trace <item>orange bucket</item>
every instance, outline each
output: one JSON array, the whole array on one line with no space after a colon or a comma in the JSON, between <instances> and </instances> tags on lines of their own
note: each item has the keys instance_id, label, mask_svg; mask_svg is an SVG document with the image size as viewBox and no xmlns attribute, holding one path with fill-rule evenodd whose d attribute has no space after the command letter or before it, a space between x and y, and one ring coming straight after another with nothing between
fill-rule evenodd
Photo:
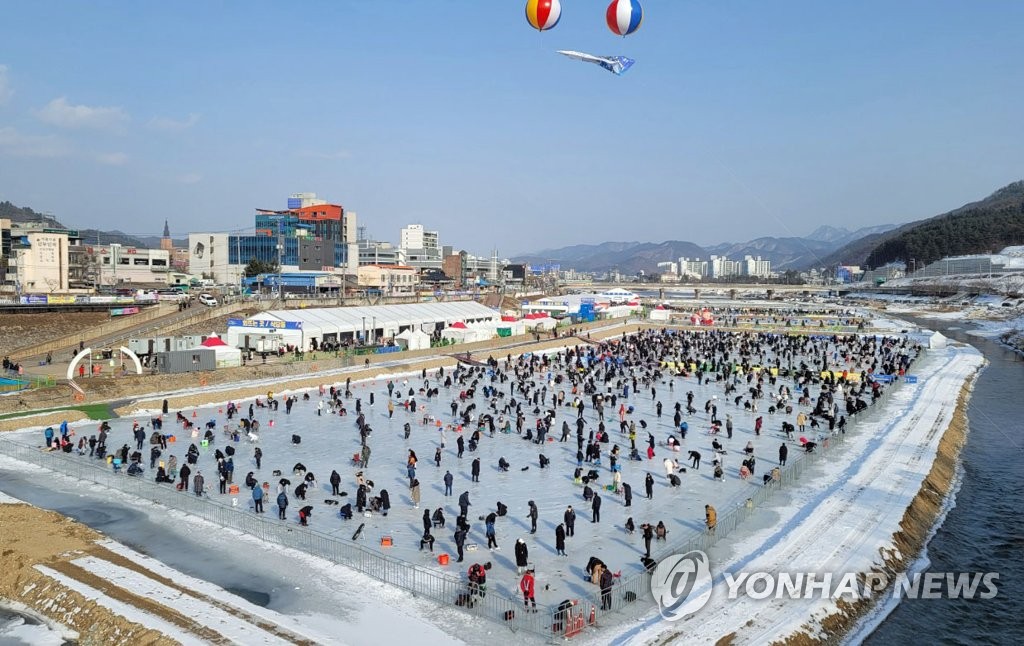
<instances>
[{"instance_id":1,"label":"orange bucket","mask_svg":"<svg viewBox=\"0 0 1024 646\"><path fill-rule=\"evenodd\" d=\"M176 442L176 438L174 435L170 435L169 437L168 435L167 442L170 443L174 443Z\"/></svg>"},{"instance_id":2,"label":"orange bucket","mask_svg":"<svg viewBox=\"0 0 1024 646\"><path fill-rule=\"evenodd\" d=\"M447 566L449 563L449 558L450 558L448 554L440 554L438 557L438 563L443 566Z\"/></svg>"},{"instance_id":3,"label":"orange bucket","mask_svg":"<svg viewBox=\"0 0 1024 646\"><path fill-rule=\"evenodd\" d=\"M230 494L238 494L239 492L239 486L233 484L229 486L228 490Z\"/></svg>"},{"instance_id":4,"label":"orange bucket","mask_svg":"<svg viewBox=\"0 0 1024 646\"><path fill-rule=\"evenodd\" d=\"M381 538L381 547L393 547L393 541L391 536L385 536Z\"/></svg>"}]
</instances>

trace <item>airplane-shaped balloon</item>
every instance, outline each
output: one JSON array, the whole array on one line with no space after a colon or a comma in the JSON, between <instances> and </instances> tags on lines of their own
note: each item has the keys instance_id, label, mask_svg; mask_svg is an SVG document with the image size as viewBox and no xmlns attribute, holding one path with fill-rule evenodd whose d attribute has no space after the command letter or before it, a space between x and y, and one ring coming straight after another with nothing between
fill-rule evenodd
<instances>
[{"instance_id":1,"label":"airplane-shaped balloon","mask_svg":"<svg viewBox=\"0 0 1024 646\"><path fill-rule=\"evenodd\" d=\"M558 50L557 53L576 60L597 64L616 75L620 75L627 71L635 62L635 60L621 56L599 56L568 50Z\"/></svg>"}]
</instances>

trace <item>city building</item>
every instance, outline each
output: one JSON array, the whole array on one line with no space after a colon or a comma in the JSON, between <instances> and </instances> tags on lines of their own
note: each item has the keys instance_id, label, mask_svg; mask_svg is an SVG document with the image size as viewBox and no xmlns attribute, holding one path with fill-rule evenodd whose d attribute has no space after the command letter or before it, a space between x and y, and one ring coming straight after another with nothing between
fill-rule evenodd
<instances>
[{"instance_id":1,"label":"city building","mask_svg":"<svg viewBox=\"0 0 1024 646\"><path fill-rule=\"evenodd\" d=\"M16 223L5 219L0 221L0 259L3 281L0 287L4 292L21 294L34 293L38 294L67 292L70 288L69 279L70 247L80 241L79 231L51 228L39 223Z\"/></svg>"},{"instance_id":2,"label":"city building","mask_svg":"<svg viewBox=\"0 0 1024 646\"><path fill-rule=\"evenodd\" d=\"M358 241L358 262L359 266L371 265L406 265L405 251L389 242L362 239Z\"/></svg>"},{"instance_id":3,"label":"city building","mask_svg":"<svg viewBox=\"0 0 1024 646\"><path fill-rule=\"evenodd\" d=\"M410 266L398 265L374 264L370 265L361 265L358 269L358 287L368 290L373 290L384 296L409 295L415 294L418 281L418 273L416 269Z\"/></svg>"},{"instance_id":4,"label":"city building","mask_svg":"<svg viewBox=\"0 0 1024 646\"><path fill-rule=\"evenodd\" d=\"M256 209L253 234L193 233L189 236L189 273L222 283L238 283L250 261L255 260L280 267L280 271L336 271L340 268L354 272L355 266L352 252L357 240L357 215L339 205L317 198L315 193L295 193L288 198L289 208L282 210Z\"/></svg>"},{"instance_id":5,"label":"city building","mask_svg":"<svg viewBox=\"0 0 1024 646\"><path fill-rule=\"evenodd\" d=\"M411 224L401 229L399 246L404 254L404 261L420 270L431 269L441 269L443 257L443 250L439 243L439 235L437 231L426 231L422 224Z\"/></svg>"},{"instance_id":6,"label":"city building","mask_svg":"<svg viewBox=\"0 0 1024 646\"><path fill-rule=\"evenodd\" d=\"M127 285L156 286L169 284L169 276L172 270L170 252L166 249L155 249L139 248L117 244L108 245L81 245L76 248L76 252L83 251L95 266L95 286L114 286Z\"/></svg>"},{"instance_id":7,"label":"city building","mask_svg":"<svg viewBox=\"0 0 1024 646\"><path fill-rule=\"evenodd\" d=\"M692 259L681 257L678 262L680 276L684 278L694 278L699 279L708 275L708 262L696 258Z\"/></svg>"},{"instance_id":8,"label":"city building","mask_svg":"<svg viewBox=\"0 0 1024 646\"><path fill-rule=\"evenodd\" d=\"M741 263L741 274L745 276L763 278L767 278L772 276L771 261L762 259L760 256L754 257L746 255Z\"/></svg>"}]
</instances>

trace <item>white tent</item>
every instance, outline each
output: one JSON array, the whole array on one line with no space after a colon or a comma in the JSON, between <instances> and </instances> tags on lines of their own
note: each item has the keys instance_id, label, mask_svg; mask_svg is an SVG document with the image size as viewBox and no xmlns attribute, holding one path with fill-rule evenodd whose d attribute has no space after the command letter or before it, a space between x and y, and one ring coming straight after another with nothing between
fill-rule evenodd
<instances>
[{"instance_id":1,"label":"white tent","mask_svg":"<svg viewBox=\"0 0 1024 646\"><path fill-rule=\"evenodd\" d=\"M237 367L241 365L241 350L226 345L216 334L212 334L202 342L201 347L214 349L216 364L217 368L233 367Z\"/></svg>"},{"instance_id":2,"label":"white tent","mask_svg":"<svg viewBox=\"0 0 1024 646\"><path fill-rule=\"evenodd\" d=\"M386 339L396 335L401 328L412 326L430 333L436 329L458 322L473 323L500 319L498 312L474 301L453 301L440 303L423 303L371 306L297 309L293 310L273 310L259 313L228 327L228 341L231 346L243 346L245 337L272 335L281 339L282 344L291 344L310 350L314 339L318 342L344 342L362 338L372 341Z\"/></svg>"},{"instance_id":3,"label":"white tent","mask_svg":"<svg viewBox=\"0 0 1024 646\"><path fill-rule=\"evenodd\" d=\"M650 311L649 316L650 320L655 321L669 321L671 317L671 311L667 309L662 305L659 305Z\"/></svg>"},{"instance_id":4,"label":"white tent","mask_svg":"<svg viewBox=\"0 0 1024 646\"><path fill-rule=\"evenodd\" d=\"M408 329L394 336L396 343L404 349L409 350L413 350L426 349L430 348L430 336L427 334L417 329Z\"/></svg>"}]
</instances>

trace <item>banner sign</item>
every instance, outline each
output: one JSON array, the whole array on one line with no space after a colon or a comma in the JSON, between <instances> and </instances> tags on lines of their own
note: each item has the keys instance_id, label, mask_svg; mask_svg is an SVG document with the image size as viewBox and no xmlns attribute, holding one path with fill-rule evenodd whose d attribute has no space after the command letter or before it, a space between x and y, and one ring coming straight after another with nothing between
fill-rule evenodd
<instances>
[{"instance_id":1,"label":"banner sign","mask_svg":"<svg viewBox=\"0 0 1024 646\"><path fill-rule=\"evenodd\" d=\"M232 318L228 320L228 326L236 326L256 328L302 330L302 322L290 321L259 320L255 319L240 319Z\"/></svg>"},{"instance_id":2,"label":"banner sign","mask_svg":"<svg viewBox=\"0 0 1024 646\"><path fill-rule=\"evenodd\" d=\"M136 314L140 311L140 307L125 307L121 308L111 308L109 311L111 316L122 316Z\"/></svg>"}]
</instances>

